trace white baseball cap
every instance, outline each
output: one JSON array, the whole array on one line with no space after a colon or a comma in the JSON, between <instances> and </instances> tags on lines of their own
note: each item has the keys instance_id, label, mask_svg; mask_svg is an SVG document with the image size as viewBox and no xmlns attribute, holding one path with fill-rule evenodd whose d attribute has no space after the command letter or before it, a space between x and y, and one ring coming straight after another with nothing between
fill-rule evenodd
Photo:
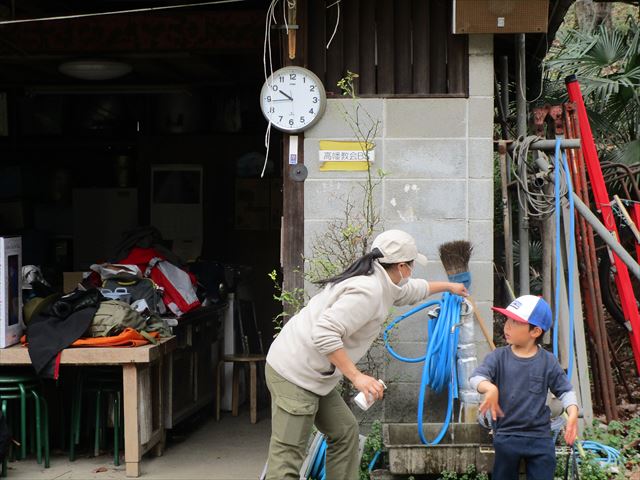
<instances>
[{"instance_id":1,"label":"white baseball cap","mask_svg":"<svg viewBox=\"0 0 640 480\"><path fill-rule=\"evenodd\" d=\"M510 305L506 308L492 307L492 310L496 311L520 323L526 323L537 326L546 332L552 327L552 312L547 302L541 297L530 295L524 295L512 301Z\"/></svg>"},{"instance_id":2,"label":"white baseball cap","mask_svg":"<svg viewBox=\"0 0 640 480\"><path fill-rule=\"evenodd\" d=\"M371 248L372 250L376 248L382 252L383 257L378 259L380 263L389 264L414 261L423 266L427 264L427 260L426 256L418 252L415 240L412 236L405 232L400 230L387 230L378 235L373 242Z\"/></svg>"}]
</instances>

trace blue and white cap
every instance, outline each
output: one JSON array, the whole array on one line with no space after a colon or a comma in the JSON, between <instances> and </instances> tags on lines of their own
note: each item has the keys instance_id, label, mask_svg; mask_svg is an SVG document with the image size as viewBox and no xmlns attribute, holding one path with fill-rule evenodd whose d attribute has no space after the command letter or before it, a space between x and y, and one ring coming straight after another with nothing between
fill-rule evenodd
<instances>
[{"instance_id":1,"label":"blue and white cap","mask_svg":"<svg viewBox=\"0 0 640 480\"><path fill-rule=\"evenodd\" d=\"M531 324L540 328L544 331L548 331L551 327L552 323L552 314L549 304L541 297L530 295L524 295L516 299L506 308L492 307L492 310L496 311L518 322Z\"/></svg>"}]
</instances>

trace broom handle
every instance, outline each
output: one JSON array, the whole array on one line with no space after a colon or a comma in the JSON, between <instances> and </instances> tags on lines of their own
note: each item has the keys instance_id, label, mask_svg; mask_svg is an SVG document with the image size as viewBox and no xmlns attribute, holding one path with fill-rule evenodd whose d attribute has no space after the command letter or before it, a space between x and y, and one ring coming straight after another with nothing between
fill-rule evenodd
<instances>
[{"instance_id":1,"label":"broom handle","mask_svg":"<svg viewBox=\"0 0 640 480\"><path fill-rule=\"evenodd\" d=\"M487 329L484 321L478 310L474 300L471 296L465 298L470 302L473 309L474 318L475 317L479 324L483 334L489 345L492 351L496 349L495 345L492 338L491 338Z\"/></svg>"}]
</instances>

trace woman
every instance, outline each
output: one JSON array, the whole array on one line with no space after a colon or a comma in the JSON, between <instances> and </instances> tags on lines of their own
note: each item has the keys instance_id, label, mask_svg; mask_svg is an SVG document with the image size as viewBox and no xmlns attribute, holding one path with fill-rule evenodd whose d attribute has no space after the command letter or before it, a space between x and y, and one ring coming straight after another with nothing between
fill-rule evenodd
<instances>
[{"instance_id":1,"label":"woman","mask_svg":"<svg viewBox=\"0 0 640 480\"><path fill-rule=\"evenodd\" d=\"M383 386L374 378L359 371L355 364L362 358L378 335L392 306L410 305L425 300L429 295L446 291L466 297L467 292L463 284L444 282L428 282L422 279L411 279L414 261L422 265L426 265L426 257L418 252L414 238L401 230L388 230L377 236L373 243L371 252L363 256L339 275L320 282L324 289L313 297L307 305L286 324L271 346L267 356L266 379L272 398L272 431L266 480L299 479L308 439L314 425L327 436L326 479L331 480L353 480L358 478L358 425L356 419L335 388L343 375L361 392L375 399L382 399L384 393Z\"/></svg>"}]
</instances>

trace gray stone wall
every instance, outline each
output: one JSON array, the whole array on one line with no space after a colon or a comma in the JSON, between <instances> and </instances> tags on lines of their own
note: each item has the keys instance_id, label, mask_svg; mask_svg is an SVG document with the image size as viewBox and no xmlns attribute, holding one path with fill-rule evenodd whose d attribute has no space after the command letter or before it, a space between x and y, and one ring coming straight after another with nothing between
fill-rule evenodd
<instances>
[{"instance_id":1,"label":"gray stone wall","mask_svg":"<svg viewBox=\"0 0 640 480\"><path fill-rule=\"evenodd\" d=\"M442 242L468 238L474 245L471 267L473 296L490 329L492 316L489 307L493 298L493 164L492 145L493 123L493 40L491 35L471 35L469 52L470 98L451 98L361 99L359 104L382 123L376 139L374 170L382 169L388 174L375 193L376 203L382 213L382 227L406 230L416 238L419 248L430 260L426 269L416 265L414 276L435 280L446 280L446 275L439 260L437 249ZM354 135L341 114L341 108L353 109L353 105L347 98L328 101L327 111L322 120L305 134L305 163L310 172L305 184L305 249L308 256L315 237L326 228L327 222L341 214L346 194L356 199L362 196L360 185L366 177L366 172L320 172L318 156L320 140L355 140ZM385 401L368 411L364 423L377 419L389 422L415 422L421 364L405 364L392 359L384 352L375 352L377 357L386 360L385 378L390 384ZM394 336L394 345L399 353L409 356L424 355L427 332L424 317L405 320ZM446 401L441 398L429 401L428 418L437 422L443 418ZM475 328L480 358L489 351L479 329ZM398 308L394 316L403 312Z\"/></svg>"}]
</instances>

